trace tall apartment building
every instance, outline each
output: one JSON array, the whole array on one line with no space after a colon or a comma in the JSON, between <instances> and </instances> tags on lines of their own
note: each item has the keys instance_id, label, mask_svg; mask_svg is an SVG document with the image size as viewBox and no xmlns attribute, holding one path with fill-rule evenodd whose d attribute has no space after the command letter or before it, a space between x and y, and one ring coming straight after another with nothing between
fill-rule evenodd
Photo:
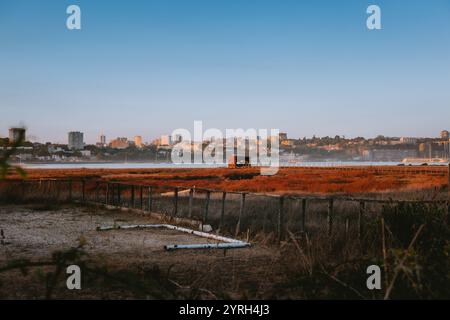
<instances>
[{"instance_id":1,"label":"tall apartment building","mask_svg":"<svg viewBox=\"0 0 450 320\"><path fill-rule=\"evenodd\" d=\"M143 144L142 143L142 137L140 136L135 136L134 139L134 143L136 147L141 148L142 148Z\"/></svg>"},{"instance_id":2,"label":"tall apartment building","mask_svg":"<svg viewBox=\"0 0 450 320\"><path fill-rule=\"evenodd\" d=\"M69 132L68 135L68 146L69 150L83 150L84 148L83 133L81 132L75 131L73 132Z\"/></svg>"},{"instance_id":3,"label":"tall apartment building","mask_svg":"<svg viewBox=\"0 0 450 320\"><path fill-rule=\"evenodd\" d=\"M99 139L99 143L104 146L106 145L106 136L102 134L103 135L100 135Z\"/></svg>"},{"instance_id":4,"label":"tall apartment building","mask_svg":"<svg viewBox=\"0 0 450 320\"><path fill-rule=\"evenodd\" d=\"M9 129L9 141L12 143L14 143L20 140L21 136L24 140L25 138L26 128L18 128L14 127Z\"/></svg>"}]
</instances>

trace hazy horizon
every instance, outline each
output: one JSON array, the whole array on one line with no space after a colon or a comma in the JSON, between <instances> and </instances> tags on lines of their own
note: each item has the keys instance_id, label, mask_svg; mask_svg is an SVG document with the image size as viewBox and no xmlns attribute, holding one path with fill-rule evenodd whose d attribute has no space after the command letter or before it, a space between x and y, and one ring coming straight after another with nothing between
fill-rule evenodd
<instances>
[{"instance_id":1,"label":"hazy horizon","mask_svg":"<svg viewBox=\"0 0 450 320\"><path fill-rule=\"evenodd\" d=\"M393 136L437 137L441 130L450 128L450 2L444 0L428 1L347 1L343 4L333 1L217 0L128 2L74 1L49 0L37 2L3 0L0 5L0 136L7 136L9 126L26 125L29 135L41 142L67 143L67 131L83 131L86 143L95 143L100 133L104 133L108 140L121 136L131 137L141 135L145 142L178 128L192 129L195 120L202 120L205 128L276 128L294 138L318 136L374 137L378 135ZM369 31L366 27L366 7L371 4L379 5L382 12L382 30ZM69 31L66 27L66 7L71 4L79 5L82 12L82 29Z\"/></svg>"}]
</instances>

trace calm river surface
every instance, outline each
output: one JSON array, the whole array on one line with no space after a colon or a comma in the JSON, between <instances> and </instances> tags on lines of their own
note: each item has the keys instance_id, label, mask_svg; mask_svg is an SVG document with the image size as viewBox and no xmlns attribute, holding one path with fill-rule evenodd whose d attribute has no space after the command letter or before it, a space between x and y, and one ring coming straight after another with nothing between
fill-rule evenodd
<instances>
[{"instance_id":1,"label":"calm river surface","mask_svg":"<svg viewBox=\"0 0 450 320\"><path fill-rule=\"evenodd\" d=\"M53 163L31 164L23 164L23 167L31 169L79 169L83 168L90 169L140 169L163 168L221 168L226 167L226 164L184 164L162 163L145 163L141 162L117 163L78 163ZM373 162L355 161L353 162L298 162L294 164L290 163L281 163L281 166L298 167L322 167L345 166L387 166L398 165L400 162Z\"/></svg>"}]
</instances>

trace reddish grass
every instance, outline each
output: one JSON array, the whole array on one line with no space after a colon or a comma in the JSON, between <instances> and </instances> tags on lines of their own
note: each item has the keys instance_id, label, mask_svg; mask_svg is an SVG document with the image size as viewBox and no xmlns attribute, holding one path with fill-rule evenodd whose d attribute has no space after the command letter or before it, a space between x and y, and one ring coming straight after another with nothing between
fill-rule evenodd
<instances>
[{"instance_id":1,"label":"reddish grass","mask_svg":"<svg viewBox=\"0 0 450 320\"><path fill-rule=\"evenodd\" d=\"M111 181L145 184L145 185L190 186L232 191L266 192L279 193L283 192L296 193L353 193L391 191L414 189L422 189L445 186L447 182L446 172L443 167L442 174L434 174L420 171L427 170L420 168L394 168L402 172L388 172L378 173L370 168L359 168L350 171L342 170L332 170L317 168L281 168L275 176L260 176L258 168L233 169L223 168L217 169L32 169L28 170L27 179L50 178L93 178Z\"/></svg>"}]
</instances>

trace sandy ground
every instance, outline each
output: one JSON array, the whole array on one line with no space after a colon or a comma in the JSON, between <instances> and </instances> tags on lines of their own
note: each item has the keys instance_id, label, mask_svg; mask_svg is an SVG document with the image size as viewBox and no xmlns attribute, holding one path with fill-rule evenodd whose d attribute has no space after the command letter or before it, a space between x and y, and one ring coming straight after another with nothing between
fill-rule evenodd
<instances>
[{"instance_id":1,"label":"sandy ground","mask_svg":"<svg viewBox=\"0 0 450 320\"><path fill-rule=\"evenodd\" d=\"M162 270L170 270L174 278L183 283L192 283L203 271L205 280L208 276L218 277L209 273L218 268L223 279L232 279L239 269L249 270L249 265L256 266L250 272L254 273L260 267L267 266L273 259L273 252L267 248L255 247L243 249L228 250L225 256L223 250L182 250L167 252L163 246L167 244L186 244L215 242L210 240L171 230L159 229L96 231L97 226L133 224L160 223L162 222L136 213L90 207L69 206L52 208L44 205L0 206L0 229L4 231L3 245L0 245L0 267L15 259L27 259L34 261L49 259L55 250L65 250L78 245L81 241L85 243L84 248L90 256L117 269L131 270L138 266L152 267L156 265ZM11 272L18 276L16 271L8 271L0 275L0 298L42 298L40 290L29 291L26 278L15 278L14 282L8 280ZM89 292L87 298L111 298L103 292ZM128 294L116 293L112 298L128 298ZM3 289L7 288L7 293L2 292L1 283L3 283ZM67 297L63 291L63 298Z\"/></svg>"},{"instance_id":2,"label":"sandy ground","mask_svg":"<svg viewBox=\"0 0 450 320\"><path fill-rule=\"evenodd\" d=\"M85 248L89 253L116 254L126 254L132 252L143 254L150 254L161 251L165 244L207 243L211 240L170 230L160 229L130 230L116 230L100 232L95 230L98 226L162 223L153 219L119 211L97 210L90 208L80 208L70 207L55 211L42 209L34 210L32 206L26 207L9 206L0 208L0 227L3 231L7 245L0 246L0 261L21 258L38 258L47 257L53 251L77 246L81 237L88 243Z\"/></svg>"}]
</instances>

